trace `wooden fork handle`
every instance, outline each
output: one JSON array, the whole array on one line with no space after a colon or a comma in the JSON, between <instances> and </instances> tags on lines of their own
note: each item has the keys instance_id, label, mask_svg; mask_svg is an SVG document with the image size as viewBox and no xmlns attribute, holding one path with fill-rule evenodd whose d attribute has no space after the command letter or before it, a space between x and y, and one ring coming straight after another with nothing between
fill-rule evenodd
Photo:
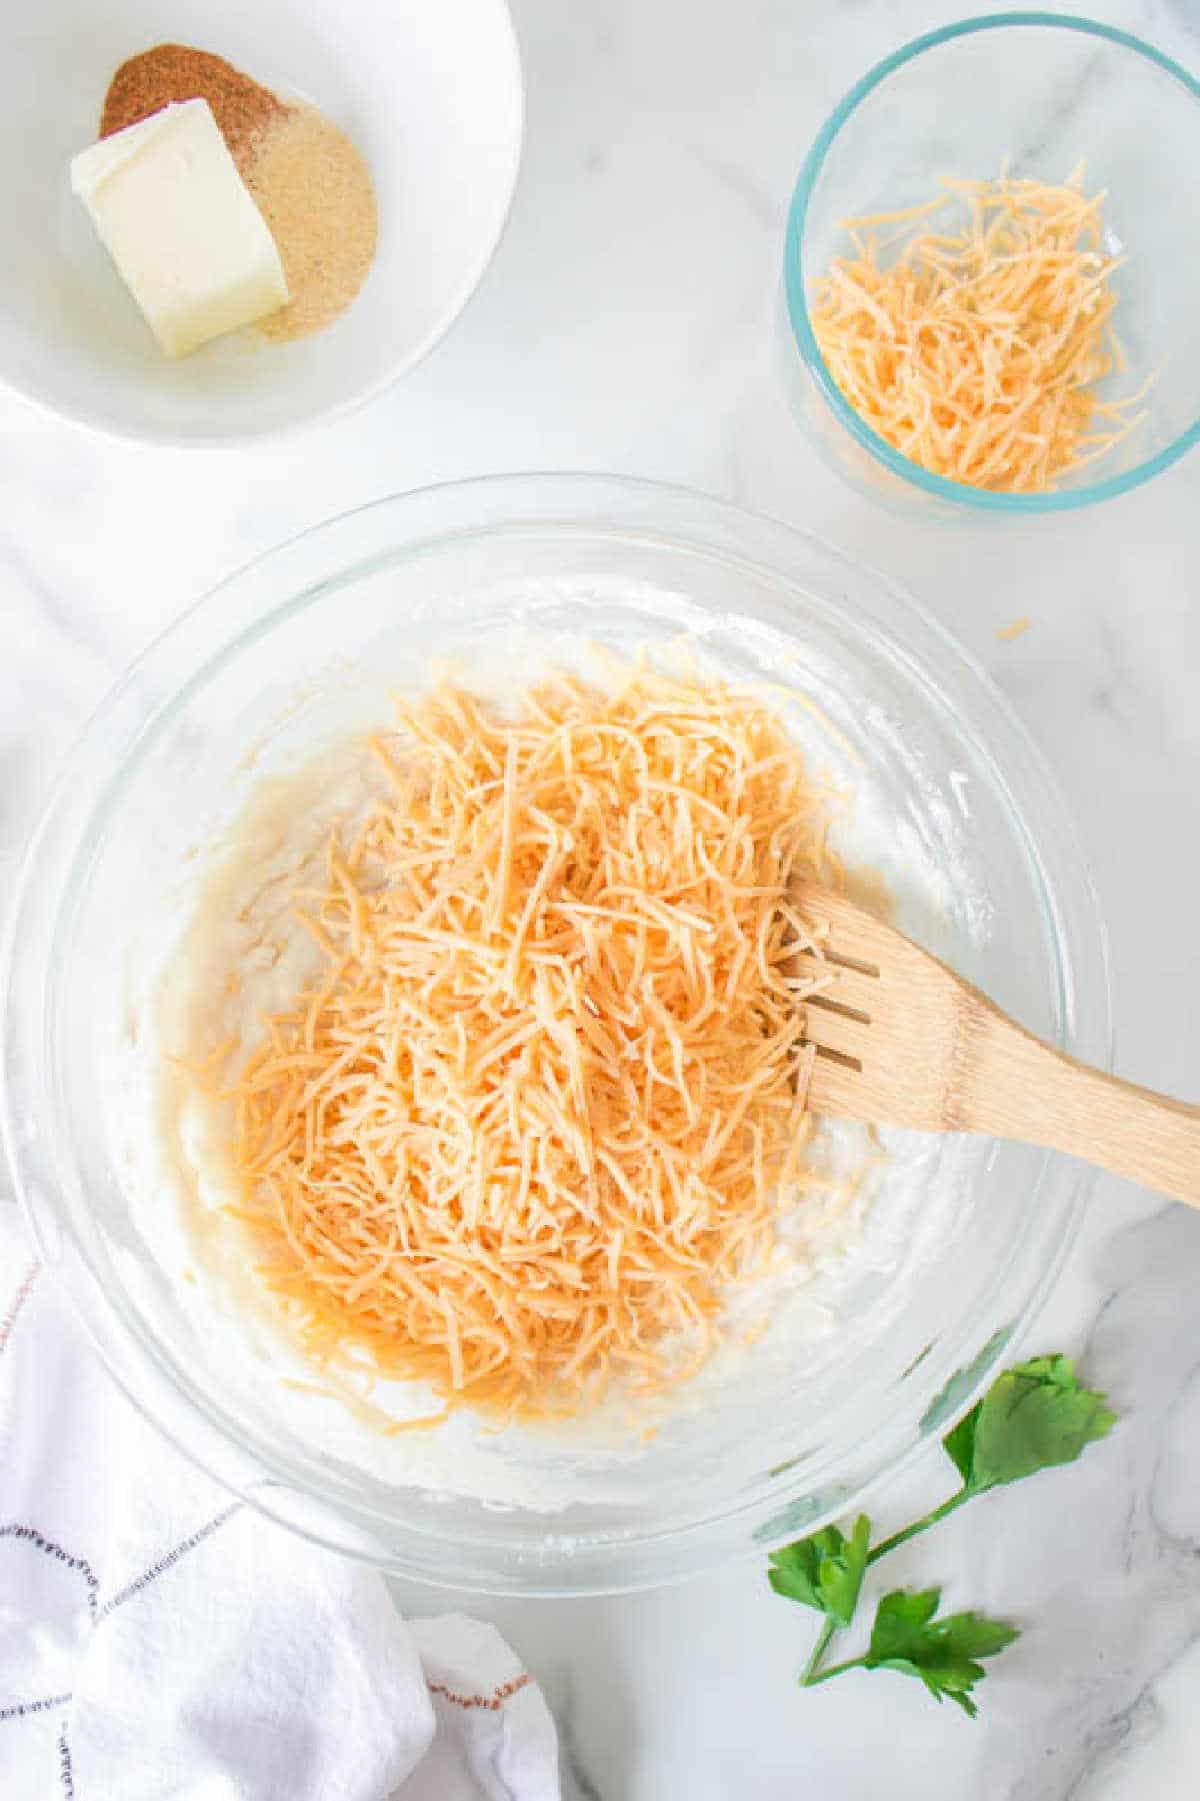
<instances>
[{"instance_id":1,"label":"wooden fork handle","mask_svg":"<svg viewBox=\"0 0 1200 1801\"><path fill-rule=\"evenodd\" d=\"M1094 1069L1050 1047L990 1008L977 1022L969 1052L970 1080L965 1084L964 1129L1019 1139L1071 1154L1200 1208L1200 1108L1156 1093Z\"/></svg>"}]
</instances>

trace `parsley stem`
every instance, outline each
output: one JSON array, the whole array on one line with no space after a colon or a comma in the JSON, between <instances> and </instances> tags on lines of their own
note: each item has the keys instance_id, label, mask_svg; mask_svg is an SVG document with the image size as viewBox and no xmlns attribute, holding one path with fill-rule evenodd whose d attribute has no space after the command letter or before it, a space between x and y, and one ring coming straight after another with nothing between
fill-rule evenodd
<instances>
[{"instance_id":1,"label":"parsley stem","mask_svg":"<svg viewBox=\"0 0 1200 1801\"><path fill-rule=\"evenodd\" d=\"M800 1679L800 1686L811 1686L816 1682L823 1679L818 1673L820 1664L837 1629L837 1622L830 1616L826 1616L820 1633Z\"/></svg>"},{"instance_id":2,"label":"parsley stem","mask_svg":"<svg viewBox=\"0 0 1200 1801\"><path fill-rule=\"evenodd\" d=\"M971 1497L971 1492L964 1486L945 1502L914 1523L884 1540L870 1550L866 1560L868 1566L872 1565L885 1555L945 1518Z\"/></svg>"},{"instance_id":3,"label":"parsley stem","mask_svg":"<svg viewBox=\"0 0 1200 1801\"><path fill-rule=\"evenodd\" d=\"M865 1658L858 1657L823 1669L810 1678L806 1675L802 1681L804 1686L813 1686L818 1685L838 1675L857 1668L865 1667Z\"/></svg>"}]
</instances>

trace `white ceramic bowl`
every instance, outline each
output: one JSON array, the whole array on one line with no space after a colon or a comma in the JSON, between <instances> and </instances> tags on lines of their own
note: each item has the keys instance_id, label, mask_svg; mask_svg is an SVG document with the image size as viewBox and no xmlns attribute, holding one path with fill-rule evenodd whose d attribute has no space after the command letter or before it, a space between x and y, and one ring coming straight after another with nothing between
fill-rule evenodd
<instances>
[{"instance_id":1,"label":"white ceramic bowl","mask_svg":"<svg viewBox=\"0 0 1200 1801\"><path fill-rule=\"evenodd\" d=\"M350 408L379 391L417 363L442 336L475 289L499 240L515 186L522 138L523 94L518 48L504 0L304 0L104 0L38 0L34 7L0 6L0 230L5 274L0 289L0 380L47 409L118 436L178 443L227 443L282 432ZM102 100L113 70L131 55L168 40L218 53L283 95L309 98L347 131L369 164L379 203L379 244L373 269L353 306L327 330L307 340L278 346L237 333L175 363L162 356L69 186L68 160L96 137Z\"/></svg>"}]
</instances>

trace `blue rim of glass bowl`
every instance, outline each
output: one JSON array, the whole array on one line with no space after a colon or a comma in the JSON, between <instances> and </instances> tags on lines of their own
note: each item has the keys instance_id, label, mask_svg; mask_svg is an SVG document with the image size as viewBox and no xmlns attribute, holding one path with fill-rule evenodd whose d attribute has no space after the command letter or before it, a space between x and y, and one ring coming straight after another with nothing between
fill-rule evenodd
<instances>
[{"instance_id":1,"label":"blue rim of glass bowl","mask_svg":"<svg viewBox=\"0 0 1200 1801\"><path fill-rule=\"evenodd\" d=\"M842 128L864 99L892 75L924 52L977 32L1014 27L1054 28L1097 38L1131 51L1166 72L1200 103L1200 83L1172 58L1126 31L1084 18L1039 11L1016 11L972 17L919 36L872 67L850 90L828 118L809 151L796 184L788 216L784 258L785 295L790 324L801 356L836 418L873 457L901 479L956 505L1018 515L1069 510L1121 495L1146 482L1182 457L1200 438L1200 418L1163 450L1122 474L1084 487L1032 494L1016 494L980 489L933 474L899 452L868 425L839 390L821 355L809 320L802 272L801 247L810 200L828 154Z\"/></svg>"}]
</instances>

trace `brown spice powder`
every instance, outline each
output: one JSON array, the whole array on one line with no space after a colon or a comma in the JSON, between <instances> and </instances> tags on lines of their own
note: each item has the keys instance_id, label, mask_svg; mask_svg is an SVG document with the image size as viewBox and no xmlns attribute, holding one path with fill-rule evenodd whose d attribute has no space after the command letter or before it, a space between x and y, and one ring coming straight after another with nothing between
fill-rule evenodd
<instances>
[{"instance_id":1,"label":"brown spice powder","mask_svg":"<svg viewBox=\"0 0 1200 1801\"><path fill-rule=\"evenodd\" d=\"M114 73L103 103L99 134L102 139L148 117L169 104L200 98L207 100L241 174L245 180L256 140L268 126L278 125L291 111L273 93L236 69L224 58L179 44L164 43L126 60Z\"/></svg>"},{"instance_id":2,"label":"brown spice powder","mask_svg":"<svg viewBox=\"0 0 1200 1801\"><path fill-rule=\"evenodd\" d=\"M260 333L277 342L304 337L323 329L349 305L360 289L374 257L377 234L376 202L369 172L348 138L314 107L287 104L218 55L167 42L126 60L114 73L103 104L99 136L107 137L177 101L206 99L230 151L279 249L291 298L285 307L257 323Z\"/></svg>"},{"instance_id":3,"label":"brown spice powder","mask_svg":"<svg viewBox=\"0 0 1200 1801\"><path fill-rule=\"evenodd\" d=\"M292 299L288 305L258 322L258 330L276 342L302 338L323 329L347 307L361 288L374 256L377 237L377 212L373 187L366 166L347 136L313 107L290 107L258 137L243 176L278 246Z\"/></svg>"}]
</instances>

